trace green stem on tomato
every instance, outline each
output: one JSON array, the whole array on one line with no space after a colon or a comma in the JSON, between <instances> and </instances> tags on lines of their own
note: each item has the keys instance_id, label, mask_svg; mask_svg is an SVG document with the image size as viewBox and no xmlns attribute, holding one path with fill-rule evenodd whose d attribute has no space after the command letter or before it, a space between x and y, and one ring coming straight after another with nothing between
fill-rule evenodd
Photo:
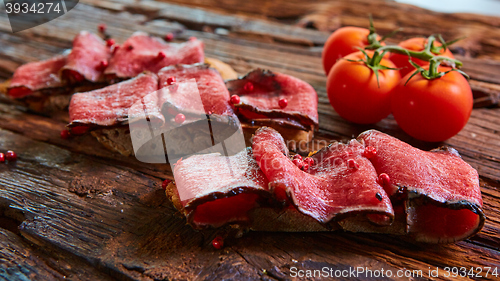
<instances>
[{"instance_id":1,"label":"green stem on tomato","mask_svg":"<svg viewBox=\"0 0 500 281\"><path fill-rule=\"evenodd\" d=\"M432 59L430 62L428 72L428 78L435 78L437 75L437 67L439 66L439 62L436 62L438 61Z\"/></svg>"},{"instance_id":2,"label":"green stem on tomato","mask_svg":"<svg viewBox=\"0 0 500 281\"><path fill-rule=\"evenodd\" d=\"M440 34L437 35L439 40L442 44L441 46L433 46L437 38L433 35L428 37L424 50L420 51L414 51L403 48L399 46L383 46L382 43L387 37L383 37L380 41L379 39L374 26L372 17L370 13L369 17L370 23L369 34L367 37L368 45L364 49L374 50L374 55L370 58L364 50L359 48L365 55L365 60L361 60L371 69L374 71L377 77L377 84L378 82L378 70L385 69L399 70L379 65L384 55L388 52L407 55L411 64L417 69L410 77L405 84L414 76L420 72L425 79L435 79L441 77L448 72L439 72L438 68L442 61L444 62L452 67L452 71L457 71L468 78L468 75L459 69L463 65L461 61L447 57L439 55L442 50L446 50L448 46L463 38L459 38L448 42L444 41ZM425 70L410 59L414 58L429 62L429 69ZM390 34L392 35L398 31L398 30Z\"/></svg>"},{"instance_id":3,"label":"green stem on tomato","mask_svg":"<svg viewBox=\"0 0 500 281\"><path fill-rule=\"evenodd\" d=\"M413 62L410 63L416 68L416 69L414 73L409 77L405 83L405 86L416 74L420 73L422 77L428 80L436 79L441 77L447 74L448 72L453 71L457 71L463 75L468 78L468 75L463 72L460 70L454 68L445 72L441 72L437 69L440 65L440 60L437 60L436 57L429 61L429 68L425 69L418 65Z\"/></svg>"},{"instance_id":4,"label":"green stem on tomato","mask_svg":"<svg viewBox=\"0 0 500 281\"><path fill-rule=\"evenodd\" d=\"M397 46L383 46L379 48L376 50L380 52L383 51L388 51L392 53L396 53L409 56L412 58L416 58L425 61L431 61L433 58L439 61L444 61L448 62L452 64L456 67L459 68L463 65L461 61L442 56L436 56L429 50L431 49L425 49L419 52L410 50Z\"/></svg>"},{"instance_id":5,"label":"green stem on tomato","mask_svg":"<svg viewBox=\"0 0 500 281\"><path fill-rule=\"evenodd\" d=\"M427 42L424 49L427 53L431 53L432 55L432 48L434 44L435 39L434 35L432 35L428 37Z\"/></svg>"},{"instance_id":6,"label":"green stem on tomato","mask_svg":"<svg viewBox=\"0 0 500 281\"><path fill-rule=\"evenodd\" d=\"M395 68L391 68L380 64L386 52L387 51L383 51L381 54L378 50L375 50L371 58L366 51L364 49L358 48L364 55L366 59L355 60L345 59L352 62L362 62L369 68L373 71L376 77L378 87L380 87L379 80L379 73L377 73L381 70L399 70Z\"/></svg>"}]
</instances>

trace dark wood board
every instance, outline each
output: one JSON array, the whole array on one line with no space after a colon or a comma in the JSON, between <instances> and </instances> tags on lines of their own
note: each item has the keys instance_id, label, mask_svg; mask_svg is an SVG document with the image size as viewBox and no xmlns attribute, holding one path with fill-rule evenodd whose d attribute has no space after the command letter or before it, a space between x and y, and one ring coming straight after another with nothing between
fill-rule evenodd
<instances>
[{"instance_id":1,"label":"dark wood board","mask_svg":"<svg viewBox=\"0 0 500 281\"><path fill-rule=\"evenodd\" d=\"M375 270L422 270L423 276L414 280L428 280L428 270L438 267L441 272L439 279L457 280L444 275L444 267L500 267L500 109L498 105L500 94L500 19L468 14L443 15L392 2L362 0L329 2L325 1L173 1L169 3L152 1L83 0L67 15L51 22L23 32L12 34L4 13L0 17L0 81L8 79L21 63L48 58L71 47L72 38L82 29L94 31L99 23L106 23L110 34L120 43L138 29L160 36L173 31L180 41L195 35L205 41L207 56L220 59L242 74L258 66L293 75L308 82L317 90L319 98L320 129L315 139L316 148L330 140L346 140L371 127L386 132L423 149L431 149L443 144L452 146L479 172L487 221L482 231L471 239L448 245L425 245L412 243L395 236L336 232L330 233L246 233L243 237L226 239L224 249L216 250L210 244L218 230L194 231L175 210L161 190L162 179L171 178L170 166L146 164L108 151L89 136L64 140L59 135L68 118L66 112L55 116L36 115L10 103L8 99L0 98L0 150L12 149L18 152L18 162L0 165L0 280L223 280L289 280L293 268L314 270L328 267L341 270L359 267ZM376 26L383 35L393 28L404 27L405 31L392 40L438 32L449 38L473 35L453 49L470 75L475 97L475 108L467 125L458 135L443 143L432 144L416 141L400 130L392 116L370 126L355 125L340 118L328 103L325 90L326 78L321 67L321 46L331 30L342 25L366 26L368 11L373 14ZM427 29L424 23L411 21L407 13L415 13L433 23L432 29ZM350 280L366 279L361 275ZM406 279L393 276L389 280ZM491 276L479 280L496 279Z\"/></svg>"}]
</instances>

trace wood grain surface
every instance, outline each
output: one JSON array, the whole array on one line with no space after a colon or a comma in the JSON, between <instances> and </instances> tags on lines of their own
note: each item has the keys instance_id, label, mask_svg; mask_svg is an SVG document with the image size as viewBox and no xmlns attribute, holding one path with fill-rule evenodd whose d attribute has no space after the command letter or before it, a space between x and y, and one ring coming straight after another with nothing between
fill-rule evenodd
<instances>
[{"instance_id":1,"label":"wood grain surface","mask_svg":"<svg viewBox=\"0 0 500 281\"><path fill-rule=\"evenodd\" d=\"M173 31L178 42L194 36L204 39L207 55L230 64L240 75L258 67L293 75L308 82L318 91L320 128L311 149L316 149L326 141L349 139L367 129L375 128L424 149L431 149L441 145L453 146L480 173L485 212L488 218L482 231L471 239L448 245L415 244L395 236L336 232L328 233L278 233L250 232L239 238L227 238L223 249L215 250L210 241L220 233L216 230L194 231L175 210L161 189L162 180L172 177L169 165L146 164L108 151L90 136L62 140L59 133L67 123L67 113L48 116L34 114L4 98L0 98L0 151L15 150L20 158L16 162L0 165L0 280L289 280L293 269L321 269L325 267L342 270L359 267L375 270L422 270L422 276L411 278L391 276L384 280L427 280L429 269L439 268L441 280L459 280L468 278L444 277L445 267L496 267L500 273L500 67L500 18L466 14L441 14L390 1L298 1L174 0L167 2L152 1L82 0L72 11L54 21L16 34L12 34L4 10L0 11L0 82L8 79L19 65L53 56L71 47L71 41L80 30L95 31L99 23L106 23L111 36L120 43L137 30L161 36ZM453 47L456 57L464 62L464 69L471 77L470 83L474 91L475 108L467 125L459 134L443 143L426 143L417 141L404 133L391 116L374 125L355 125L340 118L329 104L325 90L326 78L321 67L321 47L332 30L345 25L368 26L368 13L372 13L379 33L385 34L396 28L404 28L391 42L414 36L441 33L447 39L468 36ZM496 279L491 273L487 278L472 277L478 280ZM371 279L361 275L350 280Z\"/></svg>"}]
</instances>

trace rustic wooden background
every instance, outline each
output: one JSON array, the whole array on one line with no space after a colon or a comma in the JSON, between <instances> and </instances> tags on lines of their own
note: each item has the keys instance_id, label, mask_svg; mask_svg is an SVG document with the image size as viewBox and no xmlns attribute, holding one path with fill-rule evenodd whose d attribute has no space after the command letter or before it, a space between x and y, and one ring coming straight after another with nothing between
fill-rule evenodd
<instances>
[{"instance_id":1,"label":"rustic wooden background","mask_svg":"<svg viewBox=\"0 0 500 281\"><path fill-rule=\"evenodd\" d=\"M368 26L368 13L372 13L378 33L385 34L399 27L405 28L393 38L392 43L411 36L441 33L447 39L468 36L452 48L456 55L464 64L464 70L470 74L475 96L475 108L467 125L459 134L444 143L457 149L466 161L479 170L487 220L482 232L468 240L448 245L425 245L410 243L393 236L343 233L249 233L239 239L227 239L224 249L216 250L210 244L217 231L196 232L190 228L167 201L161 188L161 181L172 176L168 165L149 165L107 151L90 136L64 140L59 135L68 118L66 113L55 116L35 115L11 104L4 97L0 101L0 151L15 150L19 156L18 162L0 165L0 279L5 280L184 280L202 279L207 280L288 280L291 267L306 269L364 267L397 271L398 269L423 270L425 278L429 269L449 267L500 267L500 111L498 104L500 93L500 18L466 14L441 14L394 2L362 0L348 1L255 0L251 1L221 0L174 0L167 2L124 0L82 0L71 12L49 23L12 35L4 10L0 11L0 82L9 78L18 66L27 62L48 58L70 47L73 37L82 29L94 31L99 23L106 23L110 34L120 43L137 29L161 36L174 31L179 41L195 35L205 41L207 55L228 63L242 74L258 66L296 76L312 84L319 94L320 129L316 140L348 139L369 128L381 130L419 147L429 149L441 145L418 142L401 131L391 116L373 126L360 126L346 122L332 110L325 93L325 78L321 64L321 48L331 30L345 25Z\"/></svg>"}]
</instances>

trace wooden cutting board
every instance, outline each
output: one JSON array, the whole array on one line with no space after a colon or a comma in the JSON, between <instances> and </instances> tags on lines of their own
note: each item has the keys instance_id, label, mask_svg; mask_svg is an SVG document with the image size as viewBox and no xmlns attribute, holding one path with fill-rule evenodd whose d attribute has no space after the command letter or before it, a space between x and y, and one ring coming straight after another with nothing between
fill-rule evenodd
<instances>
[{"instance_id":1,"label":"wooden cutting board","mask_svg":"<svg viewBox=\"0 0 500 281\"><path fill-rule=\"evenodd\" d=\"M59 137L68 119L67 112L54 116L35 115L11 104L4 97L0 102L0 150L16 150L20 158L16 163L0 164L0 280L53 280L68 278L72 280L222 280L288 280L299 274L299 270L347 270L372 270L372 275L390 270L393 276L386 279L409 279L396 274L417 274L416 280L431 278L429 270L439 270L439 279L454 280L452 268L474 269L474 279L496 279L492 274L495 267L500 276L500 113L498 105L500 93L500 18L466 14L440 14L393 2L361 0L353 1L233 1L171 1L176 3L145 1L83 0L69 13L47 24L12 35L6 16L0 16L0 81L8 79L20 64L48 58L70 48L73 37L82 29L95 31L99 23L107 24L109 33L120 43L135 31L140 30L159 36L174 32L180 41L195 36L204 40L207 56L223 60L241 74L258 67L286 73L307 81L318 91L320 128L315 140L318 145L325 140L346 140L369 128L383 131L423 149L430 149L442 144L454 147L480 173L485 212L488 218L482 231L471 239L448 245L425 245L408 242L394 236L344 233L248 233L238 239L226 239L224 249L216 250L210 244L218 231L197 232L190 228L166 199L161 188L162 180L171 177L170 166L146 164L109 152L89 136L64 140ZM332 29L345 25L368 26L367 13L372 12L379 33L384 34L398 27L406 28L391 41L397 41L411 36L441 33L448 39L469 36L452 48L458 59L462 60L475 95L475 108L467 125L459 134L444 143L428 144L414 140L399 129L391 116L372 126L353 125L338 116L328 102L325 90L326 78L321 67L321 47ZM369 275L359 273L344 279L365 279ZM487 267L492 268L486 278Z\"/></svg>"}]
</instances>

